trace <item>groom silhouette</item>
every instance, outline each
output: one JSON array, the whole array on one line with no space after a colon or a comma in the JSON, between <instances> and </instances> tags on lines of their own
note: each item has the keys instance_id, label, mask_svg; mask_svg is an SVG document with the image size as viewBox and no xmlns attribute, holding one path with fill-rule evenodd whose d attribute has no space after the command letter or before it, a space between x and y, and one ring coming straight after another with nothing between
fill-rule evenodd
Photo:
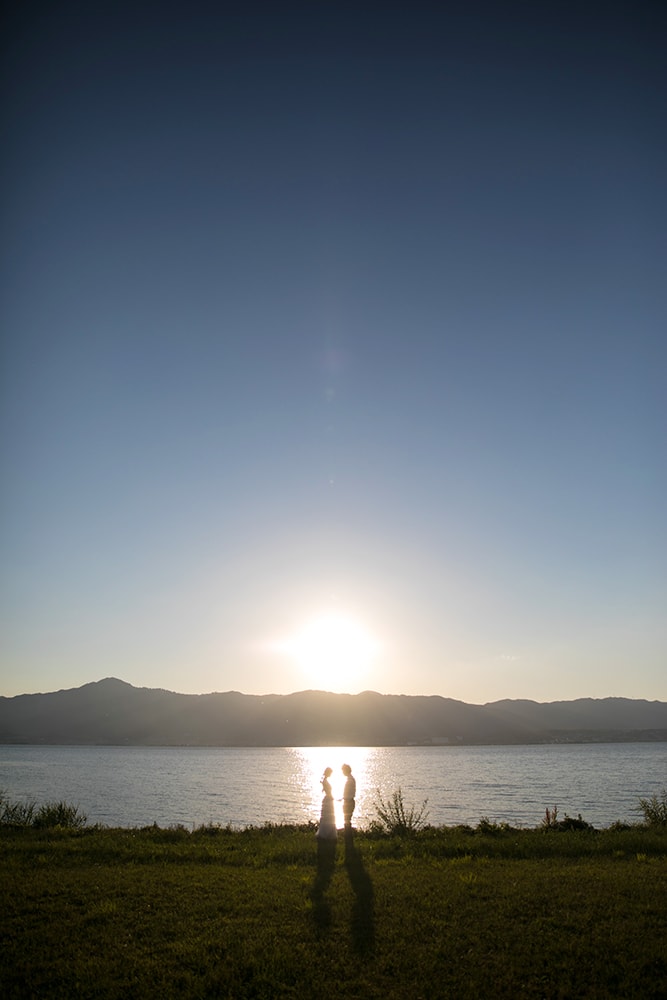
<instances>
[{"instance_id":1,"label":"groom silhouette","mask_svg":"<svg viewBox=\"0 0 667 1000\"><path fill-rule=\"evenodd\" d=\"M356 782L349 764L343 764L341 769L346 778L343 795L343 806L344 826L346 831L351 831L351 819L355 808Z\"/></svg>"}]
</instances>

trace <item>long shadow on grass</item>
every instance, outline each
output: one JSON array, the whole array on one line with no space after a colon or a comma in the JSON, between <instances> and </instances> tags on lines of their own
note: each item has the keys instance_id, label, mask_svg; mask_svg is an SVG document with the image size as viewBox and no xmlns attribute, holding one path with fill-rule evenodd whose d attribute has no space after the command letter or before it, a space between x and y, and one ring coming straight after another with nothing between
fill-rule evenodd
<instances>
[{"instance_id":1,"label":"long shadow on grass","mask_svg":"<svg viewBox=\"0 0 667 1000\"><path fill-rule=\"evenodd\" d=\"M317 871L311 894L313 905L313 915L317 931L321 935L326 934L330 928L331 922L331 908L325 894L331 882L335 867L337 841L317 840Z\"/></svg>"},{"instance_id":2,"label":"long shadow on grass","mask_svg":"<svg viewBox=\"0 0 667 1000\"><path fill-rule=\"evenodd\" d=\"M354 900L351 917L351 930L354 947L359 954L367 954L373 951L375 939L374 916L374 894L372 882L363 864L362 858L355 845L352 830L345 830L345 857L344 862L354 894Z\"/></svg>"}]
</instances>

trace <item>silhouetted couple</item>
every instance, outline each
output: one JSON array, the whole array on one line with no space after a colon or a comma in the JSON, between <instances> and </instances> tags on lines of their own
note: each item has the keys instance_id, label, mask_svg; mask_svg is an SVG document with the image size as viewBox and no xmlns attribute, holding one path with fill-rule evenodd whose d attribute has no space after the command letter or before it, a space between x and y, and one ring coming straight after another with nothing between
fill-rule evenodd
<instances>
[{"instance_id":1,"label":"silhouetted couple","mask_svg":"<svg viewBox=\"0 0 667 1000\"><path fill-rule=\"evenodd\" d=\"M345 845L345 866L354 895L351 917L351 932L355 952L365 955L373 951L374 944L374 896L372 882L364 867L362 858L354 842L351 820L355 808L356 782L349 764L344 764L341 769L346 778L343 795L343 806ZM334 803L330 781L332 769L327 766L321 780L323 795L320 821L317 833L317 872L312 892L314 920L319 934L328 933L332 919L331 907L325 895L334 874L337 845L337 831L335 819Z\"/></svg>"},{"instance_id":2,"label":"silhouetted couple","mask_svg":"<svg viewBox=\"0 0 667 1000\"><path fill-rule=\"evenodd\" d=\"M334 802L329 779L333 770L327 766L321 780L323 795L320 822L318 827L317 836L320 840L333 841L337 839L337 830L335 818ZM346 778L343 795L343 805L344 829L346 833L352 833L351 821L355 806L356 788L356 782L349 764L343 764L342 771Z\"/></svg>"}]
</instances>

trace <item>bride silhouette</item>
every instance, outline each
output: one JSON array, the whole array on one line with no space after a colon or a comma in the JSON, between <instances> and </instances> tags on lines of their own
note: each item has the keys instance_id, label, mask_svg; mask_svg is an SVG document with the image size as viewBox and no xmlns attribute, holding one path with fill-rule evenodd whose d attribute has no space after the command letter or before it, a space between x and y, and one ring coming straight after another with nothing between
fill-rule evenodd
<instances>
[{"instance_id":1,"label":"bride silhouette","mask_svg":"<svg viewBox=\"0 0 667 1000\"><path fill-rule=\"evenodd\" d=\"M327 932L331 923L331 910L325 894L330 884L335 869L337 845L337 832L334 809L334 802L329 778L333 771L329 766L325 770L321 780L323 795L320 820L316 835L317 839L317 872L312 890L313 913L319 934Z\"/></svg>"},{"instance_id":2,"label":"bride silhouette","mask_svg":"<svg viewBox=\"0 0 667 1000\"><path fill-rule=\"evenodd\" d=\"M335 841L337 838L337 831L334 808L334 802L329 778L332 773L332 769L328 766L325 770L321 781L323 792L320 821L316 835L318 839L326 841Z\"/></svg>"}]
</instances>

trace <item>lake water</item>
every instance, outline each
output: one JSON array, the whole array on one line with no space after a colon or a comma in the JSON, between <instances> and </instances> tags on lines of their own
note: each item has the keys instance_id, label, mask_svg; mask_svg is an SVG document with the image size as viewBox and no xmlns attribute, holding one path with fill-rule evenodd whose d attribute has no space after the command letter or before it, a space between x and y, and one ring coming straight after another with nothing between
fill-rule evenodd
<instances>
[{"instance_id":1,"label":"lake water","mask_svg":"<svg viewBox=\"0 0 667 1000\"><path fill-rule=\"evenodd\" d=\"M183 824L190 828L211 823L241 827L268 821L292 823L318 819L321 799L319 780L326 765L334 767L333 790L336 797L342 794L341 763L351 764L359 786L354 824L362 829L373 817L378 788L385 797L401 786L405 803L418 806L428 798L428 821L434 825L477 824L482 816L516 826L538 826L547 807L558 806L559 816L578 814L598 828L617 821L636 822L638 798L660 793L667 783L667 743L479 747L301 748L137 747L86 747L0 746L0 788L12 801L65 801L79 806L90 822L125 827ZM343 818L337 801L339 826Z\"/></svg>"}]
</instances>

